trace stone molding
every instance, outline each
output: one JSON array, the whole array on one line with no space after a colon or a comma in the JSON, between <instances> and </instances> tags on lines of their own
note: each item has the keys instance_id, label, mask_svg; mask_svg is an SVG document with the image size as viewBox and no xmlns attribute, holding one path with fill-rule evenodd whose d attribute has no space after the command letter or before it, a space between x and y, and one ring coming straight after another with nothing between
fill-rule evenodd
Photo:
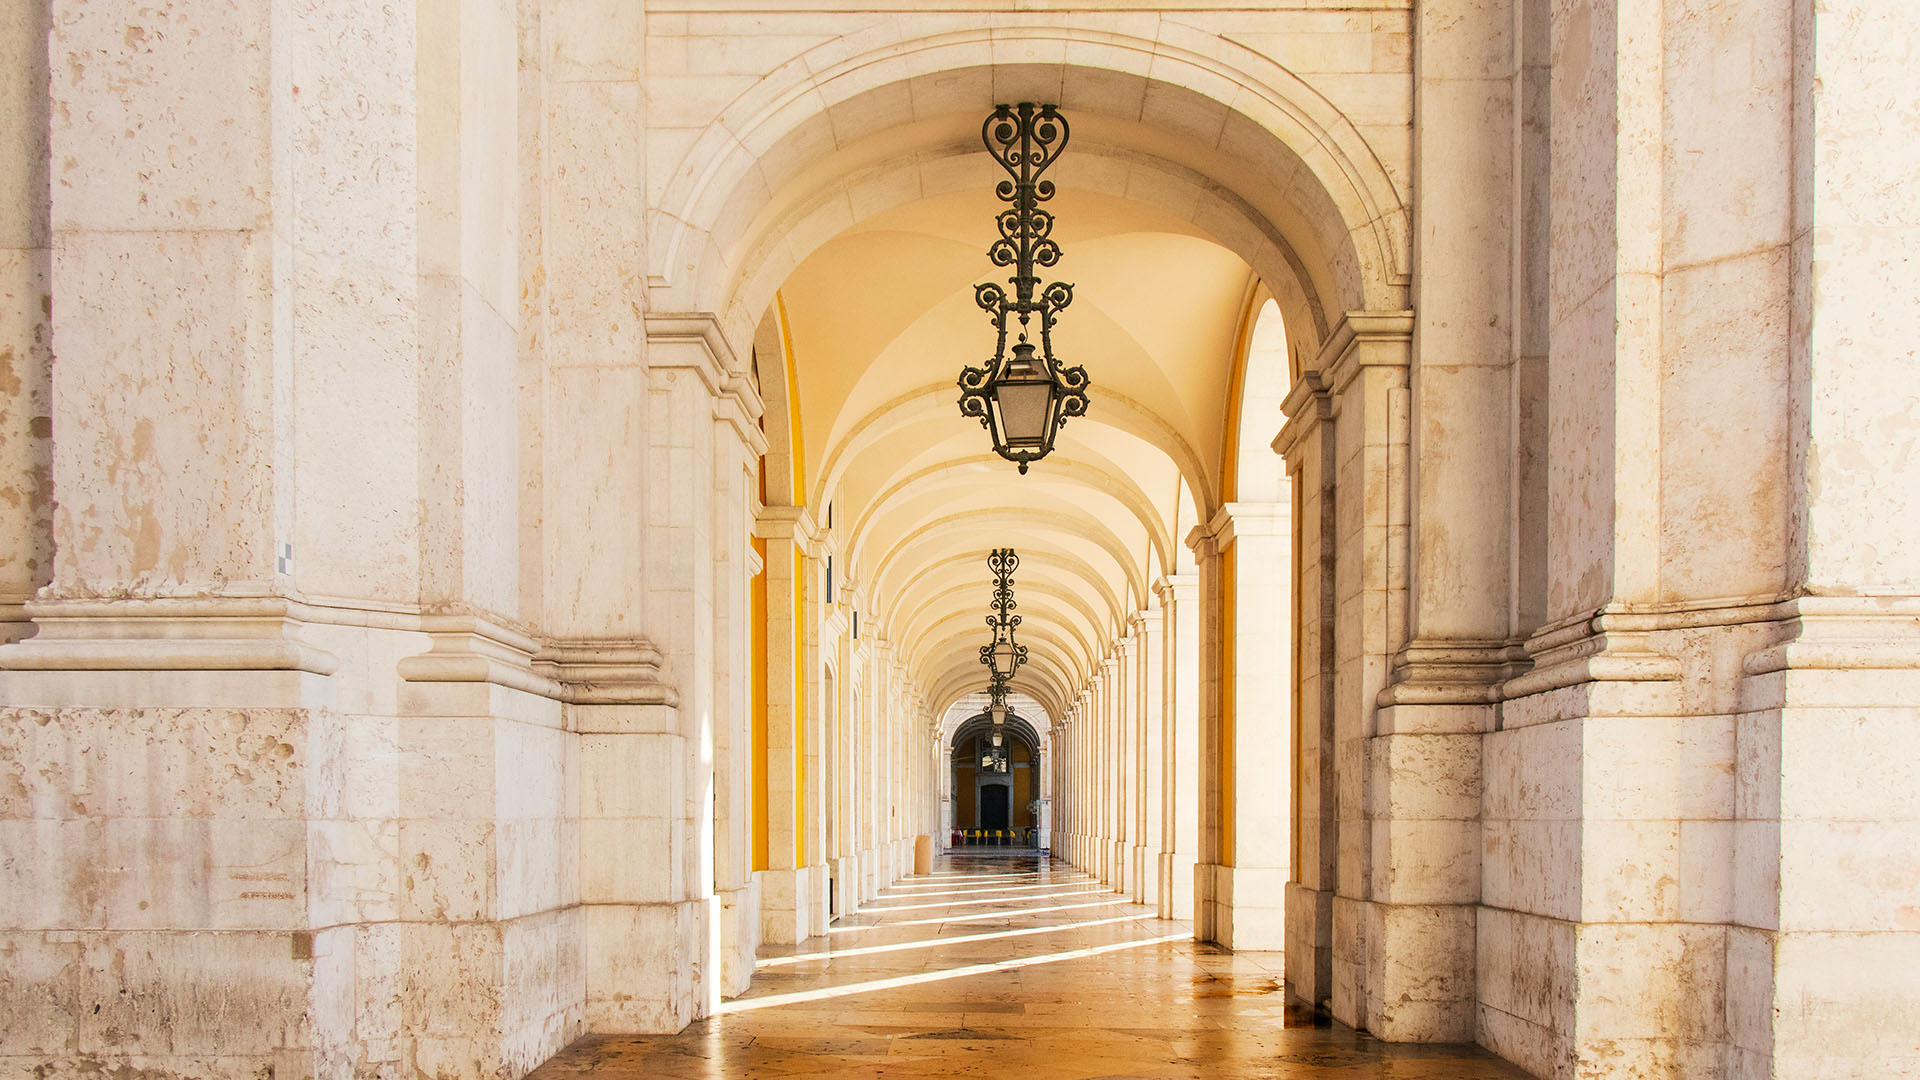
<instances>
[{"instance_id":1,"label":"stone molding","mask_svg":"<svg viewBox=\"0 0 1920 1080\"><path fill-rule=\"evenodd\" d=\"M1162 613L1180 603L1198 601L1199 578L1197 571L1163 576L1154 583L1154 591L1161 604Z\"/></svg>"},{"instance_id":2,"label":"stone molding","mask_svg":"<svg viewBox=\"0 0 1920 1080\"><path fill-rule=\"evenodd\" d=\"M28 671L203 670L303 671L324 676L333 674L341 666L336 656L302 639L301 630L308 623L365 622L340 616L342 609L319 608L278 596L81 599L29 601L23 609L39 631L33 636L0 649L0 670Z\"/></svg>"},{"instance_id":3,"label":"stone molding","mask_svg":"<svg viewBox=\"0 0 1920 1080\"><path fill-rule=\"evenodd\" d=\"M1891 670L1920 669L1920 596L1902 595L1894 596L1802 596L1773 605L1767 610L1779 624L1779 640L1748 655L1742 661L1743 675L1756 676L1787 670Z\"/></svg>"},{"instance_id":4,"label":"stone molding","mask_svg":"<svg viewBox=\"0 0 1920 1080\"><path fill-rule=\"evenodd\" d=\"M683 369L694 372L713 397L714 419L728 423L754 457L766 453L767 441L757 422L764 413L764 403L720 328L717 316L707 312L687 313L650 313L645 316L649 370Z\"/></svg>"},{"instance_id":5,"label":"stone molding","mask_svg":"<svg viewBox=\"0 0 1920 1080\"><path fill-rule=\"evenodd\" d=\"M1392 657L1390 681L1377 697L1378 706L1461 704L1495 704L1503 698L1503 685L1526 667L1529 658L1524 648L1504 639L1416 640L1409 643Z\"/></svg>"},{"instance_id":6,"label":"stone molding","mask_svg":"<svg viewBox=\"0 0 1920 1080\"><path fill-rule=\"evenodd\" d=\"M758 538L770 540L779 539L792 541L808 558L819 558L821 546L820 530L808 507L774 505L762 507L754 522L753 533Z\"/></svg>"},{"instance_id":7,"label":"stone molding","mask_svg":"<svg viewBox=\"0 0 1920 1080\"><path fill-rule=\"evenodd\" d=\"M1292 520L1291 505L1275 502L1232 502L1221 505L1204 525L1195 526L1188 535L1185 542L1198 553L1202 542L1208 543L1211 553L1223 552L1230 548L1239 536L1289 536Z\"/></svg>"},{"instance_id":8,"label":"stone molding","mask_svg":"<svg viewBox=\"0 0 1920 1080\"><path fill-rule=\"evenodd\" d=\"M644 639L568 639L540 641L474 615L437 615L424 618L422 628L434 640L430 651L400 660L397 671L403 680L414 683L488 683L535 694L570 704L676 706L678 691L660 681L660 652Z\"/></svg>"},{"instance_id":9,"label":"stone molding","mask_svg":"<svg viewBox=\"0 0 1920 1080\"><path fill-rule=\"evenodd\" d=\"M419 613L411 610L305 602L274 596L33 601L24 606L39 633L0 650L0 671L300 671L328 677L340 669L338 657L304 639L309 626L345 626L427 634L433 643L427 652L400 659L395 670L405 682L487 683L569 703L676 704L676 692L659 681L660 653L649 643L640 639L552 640L475 612Z\"/></svg>"},{"instance_id":10,"label":"stone molding","mask_svg":"<svg viewBox=\"0 0 1920 1080\"><path fill-rule=\"evenodd\" d=\"M1286 418L1270 445L1274 451L1287 459L1290 473L1298 466L1296 449L1309 432L1333 415L1331 396L1321 370L1311 369L1302 372L1282 402L1281 409ZM1328 478L1322 482L1330 488L1332 470L1328 470Z\"/></svg>"},{"instance_id":11,"label":"stone molding","mask_svg":"<svg viewBox=\"0 0 1920 1080\"><path fill-rule=\"evenodd\" d=\"M1363 369L1370 367L1408 368L1410 364L1410 345L1415 325L1415 314L1411 309L1392 312L1353 311L1345 314L1324 343L1313 367L1323 373L1326 389L1332 396L1333 414L1337 416L1339 396ZM1383 344L1399 346L1393 350L1371 349L1362 346ZM1282 407L1294 397L1290 392Z\"/></svg>"}]
</instances>

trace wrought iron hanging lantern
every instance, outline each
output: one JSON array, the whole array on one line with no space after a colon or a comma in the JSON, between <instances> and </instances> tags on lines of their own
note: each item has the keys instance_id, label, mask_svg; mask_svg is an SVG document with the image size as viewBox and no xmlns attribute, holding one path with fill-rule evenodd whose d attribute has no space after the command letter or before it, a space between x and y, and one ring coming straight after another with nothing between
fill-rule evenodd
<instances>
[{"instance_id":1,"label":"wrought iron hanging lantern","mask_svg":"<svg viewBox=\"0 0 1920 1080\"><path fill-rule=\"evenodd\" d=\"M999 105L983 124L982 139L989 153L1011 177L996 184L997 197L1012 205L995 216L1000 237L987 249L994 266L1014 268L1012 296L997 282L976 285L976 304L992 318L997 334L995 354L985 367L965 366L958 380L962 416L976 417L988 430L997 454L1017 464L1020 473L1052 451L1056 432L1068 418L1086 414L1089 379L1082 365L1064 366L1053 355L1051 335L1058 313L1072 303L1072 284L1054 281L1041 288L1038 269L1054 267L1063 253L1051 234L1054 216L1039 205L1054 197L1054 183L1039 176L1056 160L1068 141L1069 127L1055 106L1024 102L1015 106ZM1018 335L1009 355L1009 330Z\"/></svg>"},{"instance_id":2,"label":"wrought iron hanging lantern","mask_svg":"<svg viewBox=\"0 0 1920 1080\"><path fill-rule=\"evenodd\" d=\"M1014 641L1014 631L1022 617L1014 613L1017 604L1013 598L1013 573L1020 563L1013 548L991 550L987 563L996 576L991 605L994 613L985 618L993 634L992 642L980 647L980 662L990 670L989 714L994 725L1004 725L1008 710L1006 699L1008 682L1027 658L1027 647Z\"/></svg>"}]
</instances>

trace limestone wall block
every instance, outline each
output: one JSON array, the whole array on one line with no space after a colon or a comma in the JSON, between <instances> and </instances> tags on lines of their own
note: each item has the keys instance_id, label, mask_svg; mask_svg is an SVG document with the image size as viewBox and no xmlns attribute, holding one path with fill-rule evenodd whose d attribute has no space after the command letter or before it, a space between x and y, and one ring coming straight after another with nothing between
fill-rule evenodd
<instances>
[{"instance_id":1,"label":"limestone wall block","mask_svg":"<svg viewBox=\"0 0 1920 1080\"><path fill-rule=\"evenodd\" d=\"M1483 825L1481 891L1485 904L1561 919L1578 919L1581 905L1581 824L1574 820L1510 821L1489 820Z\"/></svg>"},{"instance_id":2,"label":"limestone wall block","mask_svg":"<svg viewBox=\"0 0 1920 1080\"><path fill-rule=\"evenodd\" d=\"M1662 245L1669 270L1786 244L1792 228L1793 141L1792 62L1792 9L1760 0L1740 1L1670 16L1663 25L1665 119L1663 134Z\"/></svg>"},{"instance_id":3,"label":"limestone wall block","mask_svg":"<svg viewBox=\"0 0 1920 1080\"><path fill-rule=\"evenodd\" d=\"M660 904L639 906L619 904L585 904L587 1016L589 1029L599 1032L677 1032L694 1017L694 972L684 958L702 954L702 927L691 911L695 904Z\"/></svg>"},{"instance_id":4,"label":"limestone wall block","mask_svg":"<svg viewBox=\"0 0 1920 1080\"><path fill-rule=\"evenodd\" d=\"M49 258L45 251L24 249L30 240L44 246L44 199L40 211L4 209L13 200L0 190L0 223L42 222L42 227L14 235L22 248L6 247L6 237L0 237L0 593L27 595L51 578L53 561L52 532L51 348ZM15 169L0 171L0 185L4 185ZM5 102L0 102L0 116L7 115Z\"/></svg>"},{"instance_id":5,"label":"limestone wall block","mask_svg":"<svg viewBox=\"0 0 1920 1080\"><path fill-rule=\"evenodd\" d=\"M1806 708L1740 717L1742 816L1810 819L1912 821L1920 818L1920 729L1913 711L1905 708ZM1869 672L1850 672L1852 677L1871 680ZM1783 769L1782 758L1793 765Z\"/></svg>"},{"instance_id":6,"label":"limestone wall block","mask_svg":"<svg viewBox=\"0 0 1920 1080\"><path fill-rule=\"evenodd\" d=\"M402 919L432 921L464 921L497 918L495 900L497 827L489 821L431 818L398 822L400 877L399 909Z\"/></svg>"},{"instance_id":7,"label":"limestone wall block","mask_svg":"<svg viewBox=\"0 0 1920 1080\"><path fill-rule=\"evenodd\" d=\"M1790 264L1785 247L1774 247L1693 267L1670 267L1663 277L1660 512L1661 590L1670 597L1767 595L1781 588L1787 575L1787 517L1791 486L1779 481L1789 470L1790 378L1783 348L1789 333Z\"/></svg>"},{"instance_id":8,"label":"limestone wall block","mask_svg":"<svg viewBox=\"0 0 1920 1080\"><path fill-rule=\"evenodd\" d=\"M1479 899L1482 892L1482 827L1476 820L1412 820L1377 817L1372 821L1372 879L1375 897L1392 904L1467 904Z\"/></svg>"},{"instance_id":9,"label":"limestone wall block","mask_svg":"<svg viewBox=\"0 0 1920 1080\"><path fill-rule=\"evenodd\" d=\"M639 444L645 438L644 371L629 367L580 368L557 369L549 379L547 502L552 518L545 557L550 577L546 619L557 632L572 634L598 633L637 636L642 605L640 529L644 520L644 485L640 461L611 454L607 447ZM555 469L553 463L579 463L572 468Z\"/></svg>"},{"instance_id":10,"label":"limestone wall block","mask_svg":"<svg viewBox=\"0 0 1920 1080\"><path fill-rule=\"evenodd\" d=\"M400 917L405 886L399 822L390 820L316 820L308 825L309 906L314 925L389 921Z\"/></svg>"},{"instance_id":11,"label":"limestone wall block","mask_svg":"<svg viewBox=\"0 0 1920 1080\"><path fill-rule=\"evenodd\" d=\"M1471 820L1479 818L1482 806L1481 739L1471 736L1427 734L1396 734L1375 739L1372 743L1373 790L1375 794L1374 812L1384 819L1448 819Z\"/></svg>"},{"instance_id":12,"label":"limestone wall block","mask_svg":"<svg viewBox=\"0 0 1920 1080\"><path fill-rule=\"evenodd\" d=\"M498 730L515 726L486 717L401 717L396 723L398 735L396 781L399 795L391 812L396 817L490 822L497 814L501 798L511 798L496 771L502 751L495 745Z\"/></svg>"},{"instance_id":13,"label":"limestone wall block","mask_svg":"<svg viewBox=\"0 0 1920 1080\"><path fill-rule=\"evenodd\" d=\"M1772 1041L1759 1048L1771 1052L1778 1074L1821 1078L1871 1074L1882 1069L1907 1070L1915 1060L1912 1032L1920 1029L1920 934L1798 934L1777 938L1770 980L1773 984ZM1862 973L1872 972L1874 993L1860 993Z\"/></svg>"},{"instance_id":14,"label":"limestone wall block","mask_svg":"<svg viewBox=\"0 0 1920 1080\"><path fill-rule=\"evenodd\" d=\"M499 917L515 918L580 903L581 823L562 818L518 818L499 821L494 829L494 886Z\"/></svg>"},{"instance_id":15,"label":"limestone wall block","mask_svg":"<svg viewBox=\"0 0 1920 1080\"><path fill-rule=\"evenodd\" d=\"M1477 912L1477 958L1476 993L1481 1004L1538 1029L1540 1033L1570 1033L1574 1021L1575 941L1572 923L1484 905ZM1546 1071L1517 1056L1513 1059L1546 1076Z\"/></svg>"},{"instance_id":16,"label":"limestone wall block","mask_svg":"<svg viewBox=\"0 0 1920 1080\"><path fill-rule=\"evenodd\" d=\"M293 296L295 387L293 410L293 448L300 484L293 537L298 577L303 587L324 594L410 600L419 596L420 518L419 325L415 275L410 259L403 268L295 251L292 271L302 285Z\"/></svg>"},{"instance_id":17,"label":"limestone wall block","mask_svg":"<svg viewBox=\"0 0 1920 1080\"><path fill-rule=\"evenodd\" d=\"M1583 1041L1596 1035L1608 1042L1638 1039L1709 1043L1724 1037L1724 971L1725 928L1684 924L1587 924L1577 928L1578 981L1583 989L1575 1033Z\"/></svg>"},{"instance_id":18,"label":"limestone wall block","mask_svg":"<svg viewBox=\"0 0 1920 1080\"><path fill-rule=\"evenodd\" d=\"M585 979L581 911L575 908L515 919L502 925L502 1066L515 1074L527 1072L585 1033Z\"/></svg>"},{"instance_id":19,"label":"limestone wall block","mask_svg":"<svg viewBox=\"0 0 1920 1080\"><path fill-rule=\"evenodd\" d=\"M1731 717L1692 716L1684 717L1610 717L1582 722L1580 773L1580 814L1587 819L1725 819L1734 809L1734 723Z\"/></svg>"},{"instance_id":20,"label":"limestone wall block","mask_svg":"<svg viewBox=\"0 0 1920 1080\"><path fill-rule=\"evenodd\" d=\"M643 104L637 84L623 82L581 82L549 86L547 144L550 199L569 212L552 214L547 222L548 352L553 364L638 362L644 331L641 307L645 275L643 222L640 207L647 172L638 122Z\"/></svg>"},{"instance_id":21,"label":"limestone wall block","mask_svg":"<svg viewBox=\"0 0 1920 1080\"><path fill-rule=\"evenodd\" d=\"M1780 822L1779 928L1786 931L1913 932L1920 927L1920 821L1795 821Z\"/></svg>"},{"instance_id":22,"label":"limestone wall block","mask_svg":"<svg viewBox=\"0 0 1920 1080\"><path fill-rule=\"evenodd\" d=\"M0 932L0 985L6 986L6 1043L0 1050L0 1068L15 1069L25 1063L19 1059L45 1059L71 1056L76 1051L80 1011L78 1001L83 976L82 963L85 948L77 935L66 932Z\"/></svg>"},{"instance_id":23,"label":"limestone wall block","mask_svg":"<svg viewBox=\"0 0 1920 1080\"><path fill-rule=\"evenodd\" d=\"M99 232L64 236L54 254L53 281L65 301L54 332L54 351L67 360L55 378L53 408L63 419L61 439L71 453L55 456L55 480L61 492L54 520L60 583L68 592L120 586L149 594L200 590L205 583L273 580L272 442L268 435L273 387L268 320L269 250L262 235L246 232Z\"/></svg>"},{"instance_id":24,"label":"limestone wall block","mask_svg":"<svg viewBox=\"0 0 1920 1080\"><path fill-rule=\"evenodd\" d=\"M1667 820L1615 820L1590 818L1580 822L1580 887L1579 919L1584 923L1600 923L1673 920L1679 916L1681 870L1679 844L1679 822Z\"/></svg>"},{"instance_id":25,"label":"limestone wall block","mask_svg":"<svg viewBox=\"0 0 1920 1080\"><path fill-rule=\"evenodd\" d=\"M507 1072L502 1063L504 1019L499 973L501 965L500 931L496 923L451 927L432 924L405 924L408 1038L412 1066L424 1074L475 1080Z\"/></svg>"},{"instance_id":26,"label":"limestone wall block","mask_svg":"<svg viewBox=\"0 0 1920 1080\"><path fill-rule=\"evenodd\" d=\"M308 779L301 746L304 715L297 710L101 709L9 709L0 710L0 819L141 818L241 818L297 820L303 817ZM129 731L141 732L139 739L125 737Z\"/></svg>"},{"instance_id":27,"label":"limestone wall block","mask_svg":"<svg viewBox=\"0 0 1920 1080\"><path fill-rule=\"evenodd\" d=\"M307 812L318 819L377 819L397 817L401 812L401 800L409 782L420 778L407 756L401 753L403 722L392 717L316 710L308 714L308 791Z\"/></svg>"},{"instance_id":28,"label":"limestone wall block","mask_svg":"<svg viewBox=\"0 0 1920 1080\"><path fill-rule=\"evenodd\" d=\"M400 931L397 922L371 925L341 925L318 930L310 938L312 981L310 1012L313 1075L397 1068L404 1057Z\"/></svg>"},{"instance_id":29,"label":"limestone wall block","mask_svg":"<svg viewBox=\"0 0 1920 1080\"><path fill-rule=\"evenodd\" d=\"M1815 317L1806 343L1810 400L1802 407L1813 443L1802 455L1807 476L1794 508L1808 507L1804 549L1815 582L1843 584L1848 591L1876 587L1897 590L1920 578L1920 535L1905 513L1888 513L1887 478L1907 475L1920 450L1920 428L1910 422L1920 411L1920 385L1910 378L1914 340L1920 339L1920 310L1884 297L1888 282L1902 281L1920 248L1909 227L1817 225L1798 242L1795 261L1805 267L1812 259L1811 302ZM1841 203L1820 219L1885 212ZM1873 204L1882 206L1907 201L1889 198Z\"/></svg>"},{"instance_id":30,"label":"limestone wall block","mask_svg":"<svg viewBox=\"0 0 1920 1080\"><path fill-rule=\"evenodd\" d=\"M1725 923L1734 921L1737 880L1735 863L1737 823L1732 821L1687 820L1679 822L1679 853L1680 887L1678 917L1681 921L1697 923Z\"/></svg>"},{"instance_id":31,"label":"limestone wall block","mask_svg":"<svg viewBox=\"0 0 1920 1080\"><path fill-rule=\"evenodd\" d=\"M176 229L251 230L266 225L274 188L270 162L269 7L260 3L135 10L116 5L58 4L48 44L53 145L55 149L53 219L56 229Z\"/></svg>"},{"instance_id":32,"label":"limestone wall block","mask_svg":"<svg viewBox=\"0 0 1920 1080\"><path fill-rule=\"evenodd\" d=\"M156 931L83 934L79 984L75 998L80 1006L76 1048L83 1058L127 1060L141 1067L205 1076L255 1075L261 1060L284 1048L311 1045L307 1008L311 961L294 957L287 932Z\"/></svg>"}]
</instances>

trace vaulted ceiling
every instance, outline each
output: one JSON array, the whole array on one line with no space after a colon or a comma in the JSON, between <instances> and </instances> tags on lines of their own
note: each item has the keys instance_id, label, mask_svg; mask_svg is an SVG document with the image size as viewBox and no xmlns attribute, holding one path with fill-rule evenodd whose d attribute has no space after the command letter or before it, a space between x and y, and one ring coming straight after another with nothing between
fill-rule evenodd
<instances>
[{"instance_id":1,"label":"vaulted ceiling","mask_svg":"<svg viewBox=\"0 0 1920 1080\"><path fill-rule=\"evenodd\" d=\"M1155 580L1192 563L1183 541L1200 511L1189 482L1217 491L1237 343L1258 284L1246 262L1192 225L1143 199L1118 198L1065 184L1050 205L1065 258L1046 278L1074 283L1074 298L1055 331L1056 352L1065 363L1084 363L1092 379L1090 413L1066 423L1053 452L1024 475L992 453L987 432L957 410L959 369L990 357L994 331L972 298L975 282L1006 277L985 258L1000 203L986 183L893 206L856 223L812 251L781 287L779 309L792 364L808 501L819 510L832 501L840 563L872 623L881 627L937 711L985 683L978 657L992 588L985 555L995 547L1014 547L1022 560L1014 588L1030 660L1014 684L1058 716L1144 603Z\"/></svg>"}]
</instances>

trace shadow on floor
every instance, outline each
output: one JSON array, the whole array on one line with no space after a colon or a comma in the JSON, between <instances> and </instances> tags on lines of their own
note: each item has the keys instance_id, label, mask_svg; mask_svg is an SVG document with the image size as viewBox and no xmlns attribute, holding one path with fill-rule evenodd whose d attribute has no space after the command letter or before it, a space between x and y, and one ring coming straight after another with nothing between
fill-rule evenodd
<instances>
[{"instance_id":1,"label":"shadow on floor","mask_svg":"<svg viewBox=\"0 0 1920 1080\"><path fill-rule=\"evenodd\" d=\"M1278 954L1238 954L1193 940L1187 924L1162 920L1077 869L1053 864L1039 853L961 849L938 858L931 875L904 879L823 935L794 947L766 947L749 991L676 1036L588 1036L533 1073L533 1080L832 1076L838 1078L1018 1077L1022 1080L1094 1080L1098 1078L1314 1078L1348 1080L1525 1080L1529 1075L1476 1047L1389 1044L1286 1004Z\"/></svg>"}]
</instances>

